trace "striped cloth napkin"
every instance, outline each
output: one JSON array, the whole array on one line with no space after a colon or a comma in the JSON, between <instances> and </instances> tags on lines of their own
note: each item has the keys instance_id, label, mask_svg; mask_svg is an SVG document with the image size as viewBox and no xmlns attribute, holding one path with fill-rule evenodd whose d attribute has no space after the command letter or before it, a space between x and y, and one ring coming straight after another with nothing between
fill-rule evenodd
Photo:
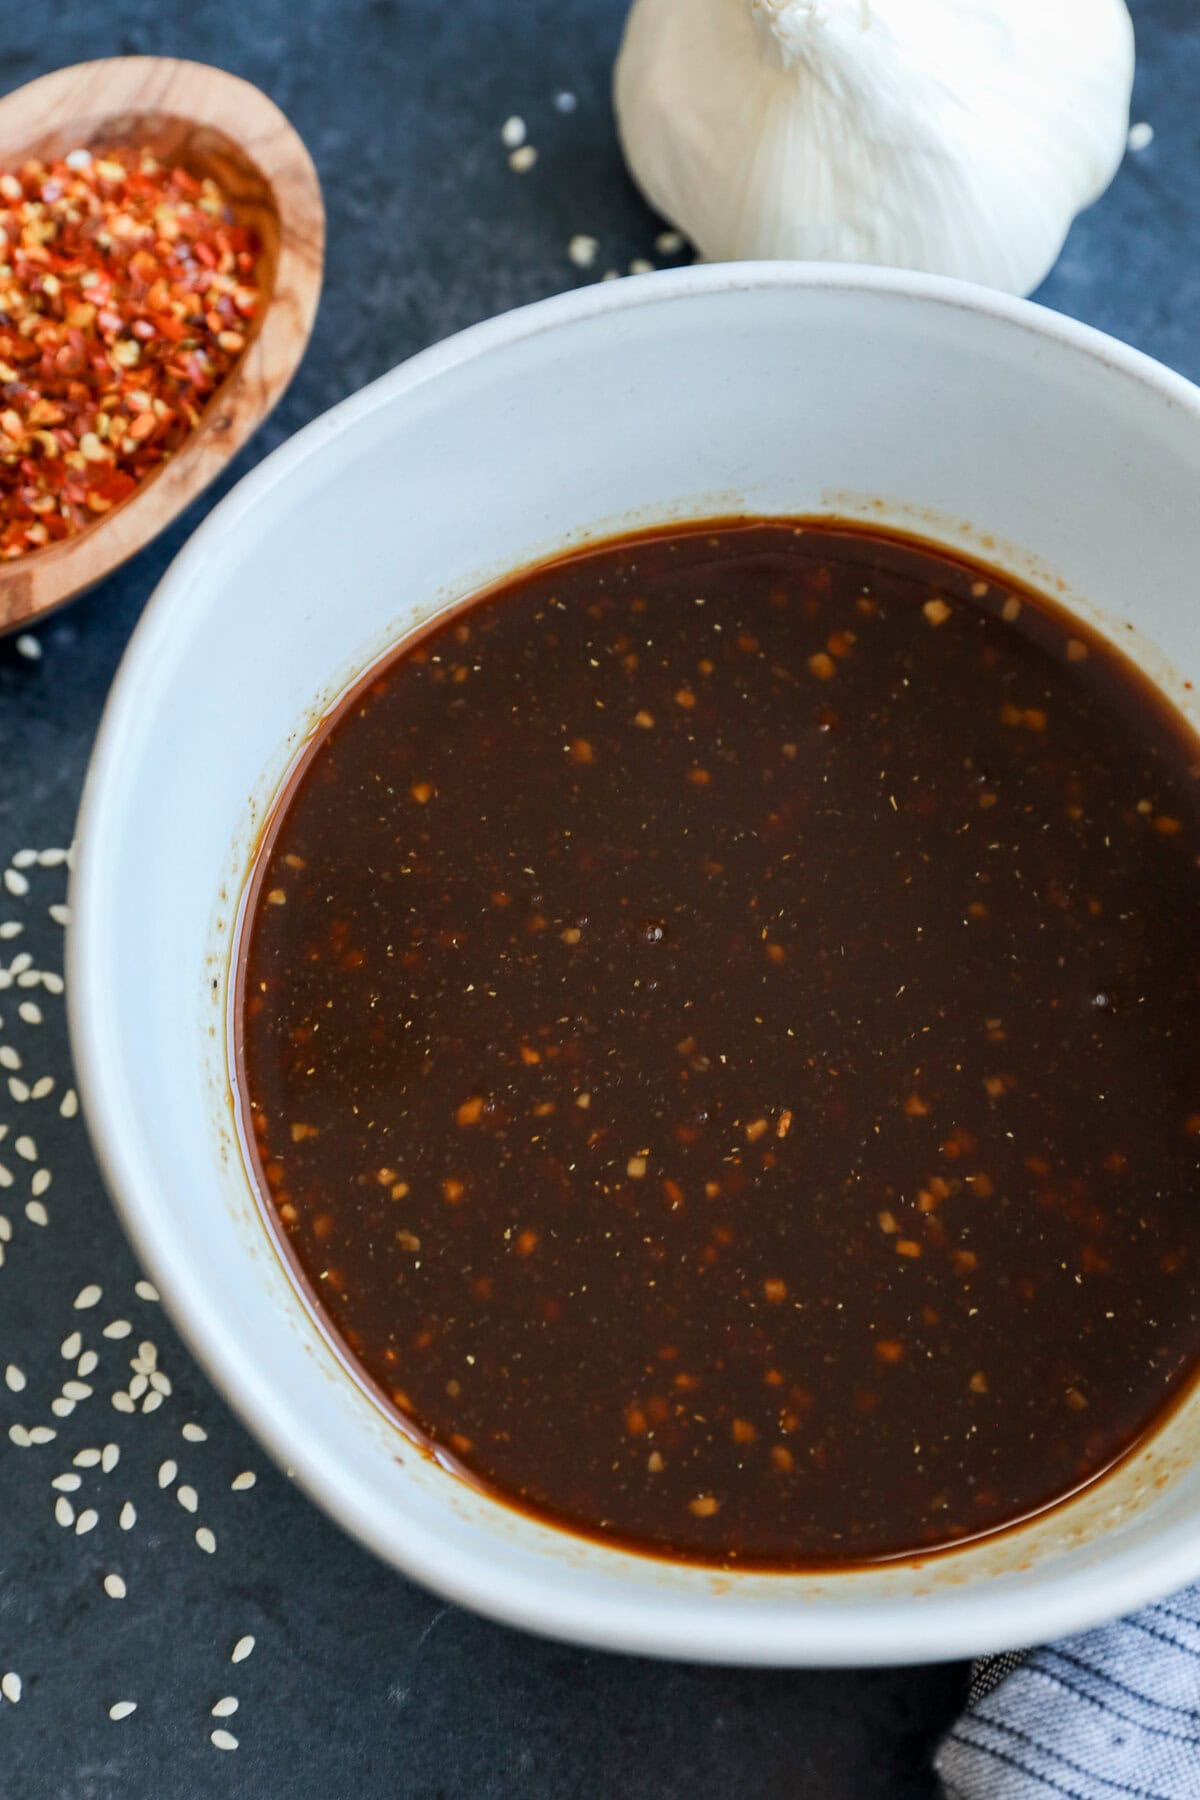
<instances>
[{"instance_id":1,"label":"striped cloth napkin","mask_svg":"<svg viewBox=\"0 0 1200 1800\"><path fill-rule=\"evenodd\" d=\"M967 1708L942 1743L934 1761L948 1800L1200 1800L1200 1588L1191 1589L1118 1622L1021 1656L996 1657L976 1665Z\"/></svg>"}]
</instances>

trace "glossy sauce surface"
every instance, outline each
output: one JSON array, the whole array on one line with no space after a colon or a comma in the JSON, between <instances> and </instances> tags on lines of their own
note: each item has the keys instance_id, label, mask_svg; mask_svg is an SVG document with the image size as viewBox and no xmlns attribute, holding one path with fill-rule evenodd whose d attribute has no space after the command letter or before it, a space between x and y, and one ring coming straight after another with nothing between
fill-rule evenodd
<instances>
[{"instance_id":1,"label":"glossy sauce surface","mask_svg":"<svg viewBox=\"0 0 1200 1800\"><path fill-rule=\"evenodd\" d=\"M1099 1473L1146 1432L1200 1353L1200 747L1181 721L1117 655L1062 611L924 545L837 528L731 522L612 544L526 573L402 648L319 732L268 833L247 910L237 1024L239 1077L260 1188L287 1249L352 1360L424 1437L499 1496L573 1528L674 1556L782 1567L869 1560L953 1543L1040 1509Z\"/></svg>"}]
</instances>

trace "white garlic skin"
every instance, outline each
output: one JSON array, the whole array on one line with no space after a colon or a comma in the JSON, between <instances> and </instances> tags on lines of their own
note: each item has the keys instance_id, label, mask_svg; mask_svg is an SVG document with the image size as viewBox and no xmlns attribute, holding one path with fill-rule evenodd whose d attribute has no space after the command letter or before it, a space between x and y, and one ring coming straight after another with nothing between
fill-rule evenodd
<instances>
[{"instance_id":1,"label":"white garlic skin","mask_svg":"<svg viewBox=\"0 0 1200 1800\"><path fill-rule=\"evenodd\" d=\"M1074 216L1105 191L1125 153L1134 62L1134 27L1124 0L634 0L614 76L618 127L629 168L649 202L712 260L774 258L878 264L947 274L1019 295L1033 291L1055 263Z\"/></svg>"}]
</instances>

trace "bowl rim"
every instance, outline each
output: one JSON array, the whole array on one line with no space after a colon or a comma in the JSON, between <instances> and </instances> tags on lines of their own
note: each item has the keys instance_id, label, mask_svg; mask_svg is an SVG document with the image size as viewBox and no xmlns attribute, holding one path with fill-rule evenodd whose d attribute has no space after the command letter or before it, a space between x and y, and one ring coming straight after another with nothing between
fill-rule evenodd
<instances>
[{"instance_id":1,"label":"bowl rim","mask_svg":"<svg viewBox=\"0 0 1200 1800\"><path fill-rule=\"evenodd\" d=\"M860 1666L945 1660L1028 1645L1031 1640L1075 1632L1145 1604L1200 1576L1200 1527L1178 1519L1113 1552L1100 1580L1094 1567L1044 1567L1036 1589L970 1582L916 1598L802 1601L773 1608L740 1604L735 1591L665 1607L650 1587L636 1600L623 1593L578 1595L570 1582L512 1571L502 1556L448 1554L442 1535L407 1518L398 1532L394 1515L302 1429L301 1414L284 1407L179 1254L129 1114L120 1074L120 1041L108 1031L106 942L118 913L119 874L105 848L122 807L123 765L143 695L153 688L157 658L170 641L180 599L216 546L301 468L365 419L451 371L581 321L702 296L769 290L871 293L969 312L1096 361L1200 421L1200 388L1146 355L1087 325L1036 304L948 278L855 265L770 262L694 266L575 289L482 322L420 352L321 415L265 458L211 511L162 576L129 641L108 697L90 760L77 822L66 961L68 1022L77 1080L93 1150L122 1224L190 1351L259 1443L343 1529L392 1566L448 1599L501 1622L585 1646L696 1661L765 1666Z\"/></svg>"}]
</instances>

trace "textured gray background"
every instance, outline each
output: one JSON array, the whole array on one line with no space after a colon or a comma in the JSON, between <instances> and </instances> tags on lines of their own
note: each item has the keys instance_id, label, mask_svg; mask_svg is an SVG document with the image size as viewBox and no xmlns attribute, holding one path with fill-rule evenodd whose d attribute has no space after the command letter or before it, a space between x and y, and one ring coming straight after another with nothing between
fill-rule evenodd
<instances>
[{"instance_id":1,"label":"textured gray background","mask_svg":"<svg viewBox=\"0 0 1200 1800\"><path fill-rule=\"evenodd\" d=\"M0 1387L0 1667L23 1675L21 1704L0 1703L0 1800L169 1800L245 1794L271 1800L542 1796L788 1796L798 1800L913 1800L933 1794L928 1745L963 1693L960 1669L837 1674L747 1673L638 1662L542 1644L441 1605L352 1546L268 1465L180 1349L159 1309L133 1299L134 1270L79 1130L48 1103L37 1110L39 1160L54 1171L46 1230L24 1220L29 1169L0 1203L15 1222L0 1279L0 1365L14 1360L30 1379L22 1395ZM119 52L169 52L224 64L260 84L286 109L312 149L325 187L330 229L325 298L308 358L283 406L216 490L127 568L40 633L44 657L35 663L0 644L0 865L18 848L67 842L100 705L129 632L161 571L206 507L253 461L325 407L417 349L475 320L584 280L564 255L574 231L601 237L600 269L652 254L656 225L627 183L615 146L606 93L623 0L57 0L49 7L0 7L0 86L10 87L63 63ZM1155 145L1128 162L1103 205L1079 222L1043 298L1200 377L1200 13L1195 0L1136 0L1141 63L1135 114L1156 126ZM40 1421L67 1368L58 1341L79 1322L104 1353L95 1390L47 1447L17 1450L4 1435L11 1421ZM118 1471L84 1478L101 1523L85 1538L55 1525L49 1480L79 1447L112 1439L123 1447ZM26 924L21 940L0 945L0 968L26 947L39 967L59 968L60 936L45 907L61 897L62 871L41 870L21 901L0 893L0 915ZM11 991L0 995L4 1041L21 1045L28 1072L69 1079L60 1001L39 992L45 1024L22 1027ZM108 1404L138 1337L155 1339L175 1393L154 1417L122 1418ZM521 112L542 155L532 175L512 176L496 134L509 112ZM169 1453L201 1493L195 1520L156 1487L155 1469ZM239 1695L236 1755L210 1747L208 1707L225 1692ZM81 1321L70 1302L84 1280L104 1284L104 1304ZM118 1313L136 1324L128 1346L104 1344L97 1327ZM228 1650L243 1631L257 1635L254 1657L233 1670ZM218 1555L200 1555L191 1536L198 1521L217 1530ZM99 1585L109 1568L124 1574L130 1597L113 1603ZM246 1466L260 1473L253 1493L230 1494L229 1477ZM138 1528L122 1535L115 1514L126 1496L139 1507ZM0 1092L0 1120L26 1130L29 1115ZM190 1417L209 1429L207 1444L183 1444L178 1427ZM123 1696L140 1702L132 1719L113 1725L106 1707ZM579 96L571 116L552 106L561 88Z\"/></svg>"}]
</instances>

